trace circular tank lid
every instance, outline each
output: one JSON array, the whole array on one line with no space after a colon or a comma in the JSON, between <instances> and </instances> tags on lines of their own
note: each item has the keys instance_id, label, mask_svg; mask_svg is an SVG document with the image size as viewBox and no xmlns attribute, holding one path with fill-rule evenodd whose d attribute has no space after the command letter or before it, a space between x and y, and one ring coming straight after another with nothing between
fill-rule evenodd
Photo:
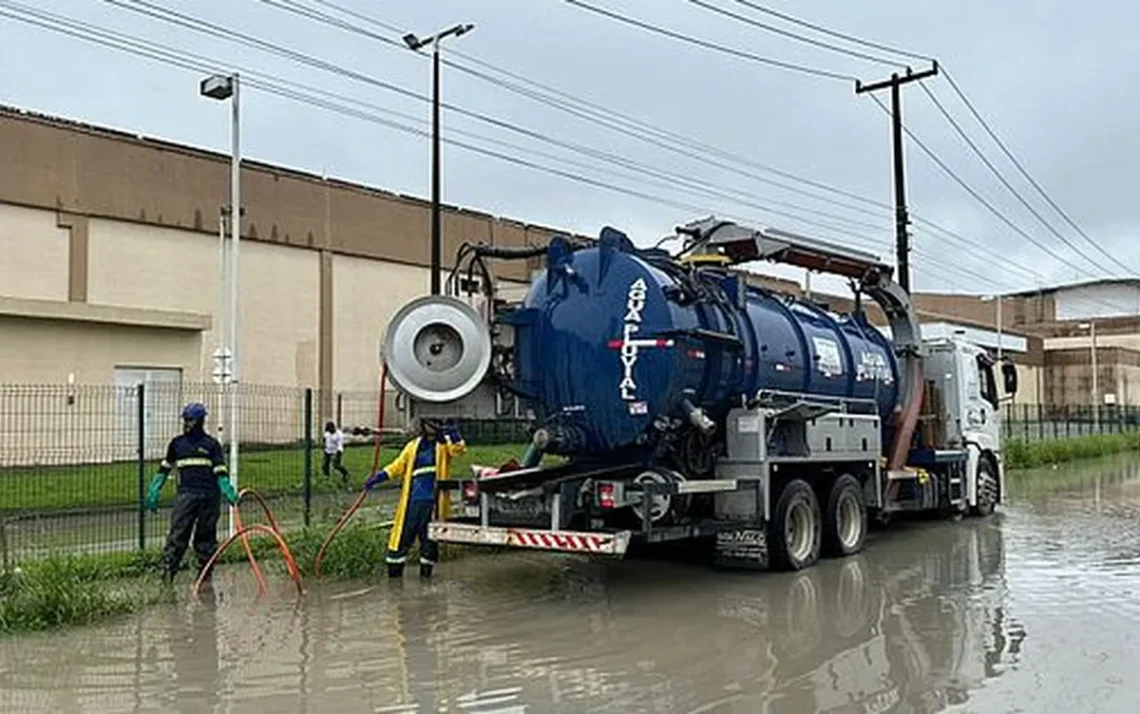
<instances>
[{"instance_id":1,"label":"circular tank lid","mask_svg":"<svg viewBox=\"0 0 1140 714\"><path fill-rule=\"evenodd\" d=\"M396 386L417 400L437 403L454 401L471 393L481 382L490 365L492 348L490 330L473 308L456 298L444 296L425 296L412 301L401 308L390 322L383 344L389 375Z\"/></svg>"}]
</instances>

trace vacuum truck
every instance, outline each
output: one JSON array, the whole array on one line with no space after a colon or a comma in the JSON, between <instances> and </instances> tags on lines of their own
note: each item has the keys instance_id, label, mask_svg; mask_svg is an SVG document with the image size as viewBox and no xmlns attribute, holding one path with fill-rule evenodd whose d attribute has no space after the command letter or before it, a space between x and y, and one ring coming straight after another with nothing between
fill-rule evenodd
<instances>
[{"instance_id":1,"label":"vacuum truck","mask_svg":"<svg viewBox=\"0 0 1140 714\"><path fill-rule=\"evenodd\" d=\"M635 545L685 541L704 547L713 563L723 567L803 569L823 557L844 557L862 550L869 523L916 510L986 517L1004 497L1004 471L1000 442L1000 404L1017 390L1015 366L996 363L984 348L955 337L924 340L909 295L892 279L892 269L872 254L770 228L753 228L710 217L676 228L680 251L637 248L625 234L607 226L596 242L580 243L555 235L545 248L463 246L443 295L418 298L397 311L383 340L383 359L407 417L493 418L520 414L533 421L533 439L519 460L440 482L441 500L429 534L440 542L559 551L621 558ZM855 293L851 315L840 316L808 300L750 285L740 266L760 260L846 277ZM545 258L521 301L501 299L486 261ZM884 315L889 335L872 324L863 307L869 297ZM999 396L996 375L1000 370L1005 397Z\"/></svg>"}]
</instances>

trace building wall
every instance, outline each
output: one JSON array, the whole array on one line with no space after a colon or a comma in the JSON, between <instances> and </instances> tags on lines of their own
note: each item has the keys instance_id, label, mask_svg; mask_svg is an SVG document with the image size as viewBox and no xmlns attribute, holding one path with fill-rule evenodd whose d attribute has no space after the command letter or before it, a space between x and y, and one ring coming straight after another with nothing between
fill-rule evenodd
<instances>
[{"instance_id":1,"label":"building wall","mask_svg":"<svg viewBox=\"0 0 1140 714\"><path fill-rule=\"evenodd\" d=\"M1059 289L1054 296L1056 307L1055 320L1085 320L1097 318L1131 316L1140 315L1140 285L1129 283L1104 283Z\"/></svg>"},{"instance_id":2,"label":"building wall","mask_svg":"<svg viewBox=\"0 0 1140 714\"><path fill-rule=\"evenodd\" d=\"M1091 355L1087 349L1052 350L1047 355L1044 402L1051 405L1080 405L1087 406L1093 404ZM1103 404L1105 395L1111 393L1117 405L1140 406L1140 352L1119 347L1098 349L1097 382L1097 400Z\"/></svg>"},{"instance_id":3,"label":"building wall","mask_svg":"<svg viewBox=\"0 0 1140 714\"><path fill-rule=\"evenodd\" d=\"M0 204L0 295L12 297L63 301L68 299L69 255L70 231L57 225L56 213L9 205Z\"/></svg>"}]
</instances>

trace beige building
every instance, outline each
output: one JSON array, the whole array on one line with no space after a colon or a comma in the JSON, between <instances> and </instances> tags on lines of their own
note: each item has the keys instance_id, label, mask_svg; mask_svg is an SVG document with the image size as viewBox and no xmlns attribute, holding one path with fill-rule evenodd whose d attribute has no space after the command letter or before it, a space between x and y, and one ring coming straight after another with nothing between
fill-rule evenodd
<instances>
[{"instance_id":1,"label":"beige building","mask_svg":"<svg viewBox=\"0 0 1140 714\"><path fill-rule=\"evenodd\" d=\"M221 298L218 229L220 209L228 200L229 157L85 125L8 109L0 111L0 257L0 384L119 384L137 380L210 382ZM388 318L399 305L429 289L429 205L424 201L247 161L242 172L240 372L245 383L319 388L327 413L335 391L375 390L381 337ZM444 216L444 260L464 241L516 246L546 241L555 230L448 207ZM526 264L495 265L499 279L523 283L529 274Z\"/></svg>"}]
</instances>

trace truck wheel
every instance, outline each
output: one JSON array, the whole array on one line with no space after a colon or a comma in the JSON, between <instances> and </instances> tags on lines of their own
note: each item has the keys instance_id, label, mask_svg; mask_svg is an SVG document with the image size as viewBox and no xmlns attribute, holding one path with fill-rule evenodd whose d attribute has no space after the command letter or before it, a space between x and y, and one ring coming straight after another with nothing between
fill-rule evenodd
<instances>
[{"instance_id":1,"label":"truck wheel","mask_svg":"<svg viewBox=\"0 0 1140 714\"><path fill-rule=\"evenodd\" d=\"M691 497L686 495L682 496L663 494L659 494L649 499L650 521L654 526L662 526L672 524L687 511ZM665 484L682 482L686 479L677 472L665 469L658 468L642 472L633 481L640 484L649 483ZM639 527L643 522L643 510L639 501L636 505L631 506L635 525Z\"/></svg>"},{"instance_id":2,"label":"truck wheel","mask_svg":"<svg viewBox=\"0 0 1140 714\"><path fill-rule=\"evenodd\" d=\"M979 460L976 478L976 505L970 508L971 516L980 517L990 516L995 510L998 494L998 482L992 466L988 460L983 458Z\"/></svg>"},{"instance_id":3,"label":"truck wheel","mask_svg":"<svg viewBox=\"0 0 1140 714\"><path fill-rule=\"evenodd\" d=\"M818 560L820 551L821 520L819 504L812 488L804 480L796 479L786 484L772 513L768 537L771 553L771 562L775 569L798 570L811 566Z\"/></svg>"},{"instance_id":4,"label":"truck wheel","mask_svg":"<svg viewBox=\"0 0 1140 714\"><path fill-rule=\"evenodd\" d=\"M837 479L830 490L824 513L823 524L823 553L828 557L846 557L862 550L867 532L867 512L863 501L861 484L851 474L844 474Z\"/></svg>"}]
</instances>

